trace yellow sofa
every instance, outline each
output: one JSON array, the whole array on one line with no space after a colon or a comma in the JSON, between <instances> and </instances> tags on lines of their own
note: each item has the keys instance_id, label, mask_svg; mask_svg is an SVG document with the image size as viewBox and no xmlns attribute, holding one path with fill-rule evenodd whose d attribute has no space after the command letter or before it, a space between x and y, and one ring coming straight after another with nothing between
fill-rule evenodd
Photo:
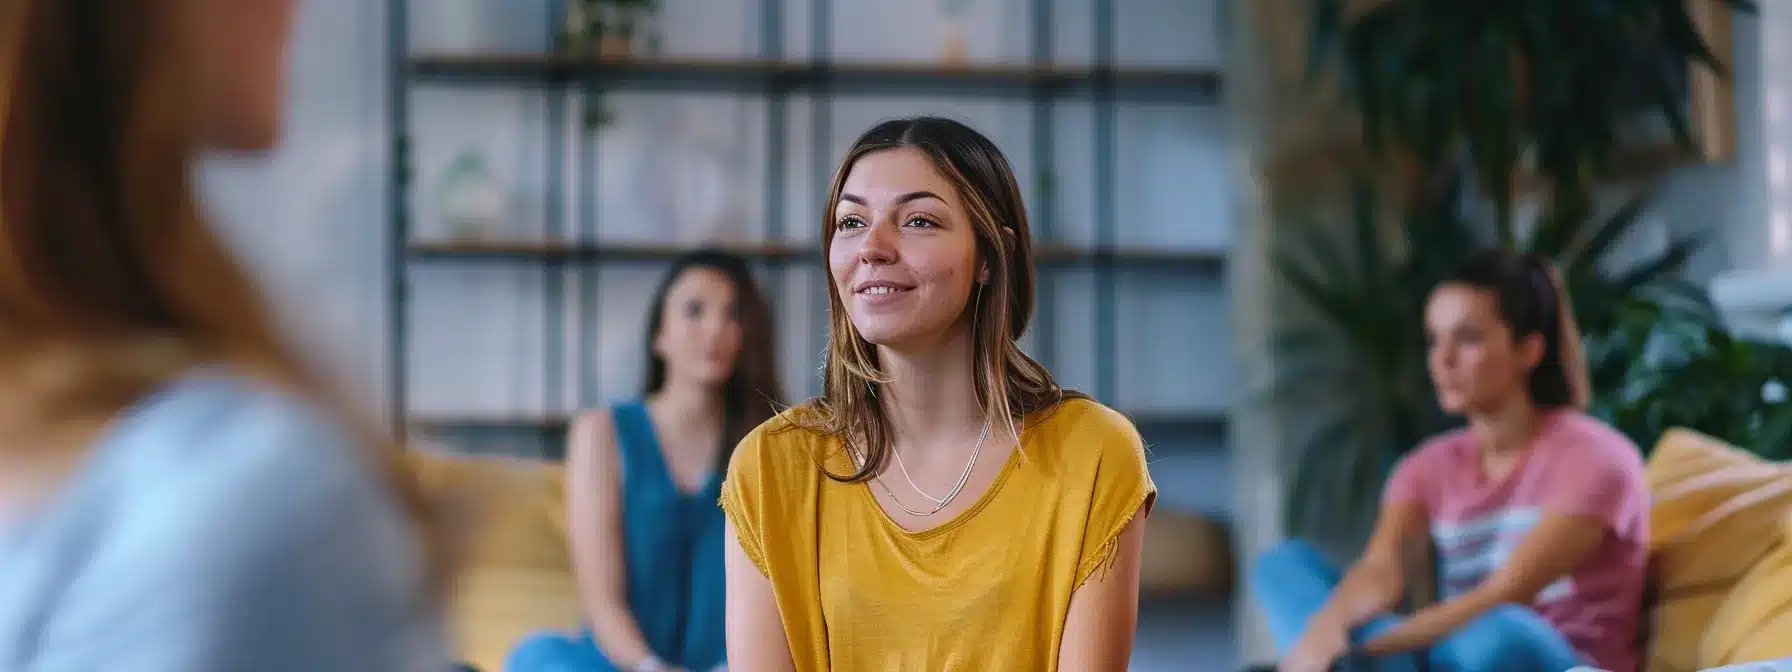
<instances>
[{"instance_id":1,"label":"yellow sofa","mask_svg":"<svg viewBox=\"0 0 1792 672\"><path fill-rule=\"evenodd\" d=\"M459 658L485 672L500 672L506 652L521 638L541 630L572 631L580 627L582 612L567 547L562 467L556 463L505 457L465 456L419 450L408 453L408 463L431 498L443 502L460 524L455 526L462 559L450 596L450 627ZM1209 519L1161 508L1148 518L1141 581L1149 593L1179 597L1220 594L1230 589L1232 578L1230 539L1224 526Z\"/></svg>"},{"instance_id":2,"label":"yellow sofa","mask_svg":"<svg viewBox=\"0 0 1792 672\"><path fill-rule=\"evenodd\" d=\"M1651 514L1653 602L1649 610L1648 672L1681 672L1792 656L1792 466L1770 463L1707 436L1681 429L1664 434L1646 465L1653 501Z\"/></svg>"},{"instance_id":3,"label":"yellow sofa","mask_svg":"<svg viewBox=\"0 0 1792 672\"><path fill-rule=\"evenodd\" d=\"M1662 437L1646 466L1652 496L1652 567L1655 595L1648 614L1648 672L1684 672L1737 663L1792 656L1792 466L1769 463L1696 432L1675 430ZM543 629L575 630L582 619L577 588L566 549L562 470L558 464L512 458L455 456L419 451L411 454L410 464L428 492L467 522L461 527L463 555L451 598L451 631L461 658L487 672L500 672L505 653L522 637ZM1230 588L1229 543L1223 525L1162 509L1148 520L1144 581L1146 592L1216 594Z\"/></svg>"},{"instance_id":4,"label":"yellow sofa","mask_svg":"<svg viewBox=\"0 0 1792 672\"><path fill-rule=\"evenodd\" d=\"M429 496L443 504L456 522L455 531L460 564L451 589L449 629L459 658L485 672L500 672L506 653L520 639L539 630L575 631L580 625L582 612L566 546L562 469L555 463L503 457L462 456L414 450L408 461Z\"/></svg>"}]
</instances>

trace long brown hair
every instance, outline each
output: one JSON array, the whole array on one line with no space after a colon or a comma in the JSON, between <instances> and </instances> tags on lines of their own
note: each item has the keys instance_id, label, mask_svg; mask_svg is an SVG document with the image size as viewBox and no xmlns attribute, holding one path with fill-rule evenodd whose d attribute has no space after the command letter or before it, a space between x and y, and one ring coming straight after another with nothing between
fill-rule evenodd
<instances>
[{"instance_id":1,"label":"long brown hair","mask_svg":"<svg viewBox=\"0 0 1792 672\"><path fill-rule=\"evenodd\" d=\"M255 283L202 215L188 171L202 146L197 76L180 50L179 13L158 2L10 0L0 12L0 160L0 374L33 405L28 412L9 414L8 431L42 431L114 415L158 387L198 366L217 364L291 391L330 409L364 438L371 467L381 470L414 520L438 586L448 564L423 497L400 465L401 452L382 438L374 423L349 411L286 341Z\"/></svg>"},{"instance_id":2,"label":"long brown hair","mask_svg":"<svg viewBox=\"0 0 1792 672\"><path fill-rule=\"evenodd\" d=\"M1034 307L1037 278L1026 206L1008 160L994 143L972 128L951 119L925 116L885 121L866 131L854 142L833 177L822 219L822 248L825 259L835 233L833 218L846 178L859 159L876 152L902 148L920 150L939 174L952 183L972 222L980 258L988 265L989 275L982 288L973 293L971 311L975 391L981 409L1013 437L1019 437L1019 422L1026 416L1083 394L1061 388L1047 369L1020 349L1018 339L1028 326ZM870 479L888 465L895 436L889 419L874 390L892 380L881 368L876 348L858 333L845 309L839 288L829 281L830 332L822 395L791 415L795 425L823 434L841 436L857 454L857 471L844 475L827 472L834 480L854 482Z\"/></svg>"},{"instance_id":3,"label":"long brown hair","mask_svg":"<svg viewBox=\"0 0 1792 672\"><path fill-rule=\"evenodd\" d=\"M666 383L666 364L653 347L662 327L668 295L674 283L688 270L701 268L716 271L728 278L735 290L735 311L742 333L742 344L731 375L723 385L724 423L717 468L724 469L739 441L749 432L772 416L775 407L784 403L782 387L779 381L771 307L754 279L747 263L739 256L706 248L688 253L673 261L664 274L653 298L647 325L646 352L649 364L643 386L643 396L657 393Z\"/></svg>"}]
</instances>

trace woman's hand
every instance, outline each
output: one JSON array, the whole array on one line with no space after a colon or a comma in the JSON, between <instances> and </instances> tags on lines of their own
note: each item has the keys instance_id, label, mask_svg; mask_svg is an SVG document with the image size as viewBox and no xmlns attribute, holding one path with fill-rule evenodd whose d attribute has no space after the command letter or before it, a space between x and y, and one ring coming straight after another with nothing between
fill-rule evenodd
<instances>
[{"instance_id":1,"label":"woman's hand","mask_svg":"<svg viewBox=\"0 0 1792 672\"><path fill-rule=\"evenodd\" d=\"M1292 648L1289 655L1278 667L1279 672L1328 672L1335 663L1344 658L1349 648L1348 632L1347 628L1331 624L1322 619L1313 619L1307 630Z\"/></svg>"}]
</instances>

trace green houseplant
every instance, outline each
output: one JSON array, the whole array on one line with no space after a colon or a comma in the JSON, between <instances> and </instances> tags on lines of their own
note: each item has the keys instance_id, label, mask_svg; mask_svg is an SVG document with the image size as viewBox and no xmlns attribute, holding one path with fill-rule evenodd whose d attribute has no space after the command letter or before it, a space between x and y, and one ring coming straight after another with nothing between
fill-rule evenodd
<instances>
[{"instance_id":1,"label":"green houseplant","mask_svg":"<svg viewBox=\"0 0 1792 672\"><path fill-rule=\"evenodd\" d=\"M1689 155L1695 149L1682 98L1688 66L1725 70L1694 26L1686 0L1509 0L1487 3L1422 0L1313 0L1308 44L1309 72L1314 82L1331 81L1357 114L1366 155L1348 226L1303 226L1274 254L1274 269L1317 321L1279 333L1273 344L1282 378L1269 387L1275 399L1324 416L1300 443L1286 513L1287 531L1336 546L1352 547L1365 536L1385 474L1399 456L1451 422L1437 409L1425 371L1422 311L1425 294L1472 250L1489 244L1543 254L1560 264L1589 346L1595 397L1611 417L1671 417L1635 408L1665 397L1640 394L1630 344L1638 306L1668 309L1692 329L1722 332L1702 290L1675 278L1700 241L1678 239L1654 256L1619 265L1612 250L1638 223L1648 203L1646 191L1605 217L1596 212L1592 191L1630 147L1627 131L1641 118L1659 120ZM1517 202L1534 197L1543 205L1535 222L1518 222ZM1396 221L1386 222L1376 192L1394 186ZM1753 10L1748 0L1690 0L1715 2L1734 10ZM1487 215L1475 215L1477 201L1491 206ZM1707 369L1691 366L1677 375L1689 376Z\"/></svg>"},{"instance_id":2,"label":"green houseplant","mask_svg":"<svg viewBox=\"0 0 1792 672\"><path fill-rule=\"evenodd\" d=\"M1313 0L1309 38L1309 72L1314 78L1330 73L1359 115L1367 148L1386 159L1393 153L1422 179L1450 162L1470 160L1482 191L1495 206L1498 241L1509 247L1517 241L1515 211L1520 176L1528 171L1540 177L1543 197L1566 208L1584 207L1592 188L1628 149L1627 135L1641 116L1659 119L1686 152L1696 151L1686 106L1688 67L1706 67L1722 75L1727 71L1698 30L1689 2L1713 2L1733 10L1754 11L1751 0L1502 0L1498 2L1447 2L1435 0Z\"/></svg>"},{"instance_id":3,"label":"green houseplant","mask_svg":"<svg viewBox=\"0 0 1792 672\"><path fill-rule=\"evenodd\" d=\"M1676 314L1685 309L1652 301L1631 300L1616 308L1617 327L1598 338L1588 338L1589 350L1604 350L1610 360L1639 363L1610 370L1611 386L1596 400L1592 411L1628 435L1646 454L1666 430L1679 426L1708 434L1771 460L1792 460L1792 346L1740 337L1701 317Z\"/></svg>"}]
</instances>

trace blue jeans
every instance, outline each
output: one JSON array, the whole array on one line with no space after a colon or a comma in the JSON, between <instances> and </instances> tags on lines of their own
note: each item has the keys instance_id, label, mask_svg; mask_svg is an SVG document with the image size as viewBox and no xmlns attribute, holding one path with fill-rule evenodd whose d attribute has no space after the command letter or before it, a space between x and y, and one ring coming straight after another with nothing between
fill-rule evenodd
<instances>
[{"instance_id":1,"label":"blue jeans","mask_svg":"<svg viewBox=\"0 0 1792 672\"><path fill-rule=\"evenodd\" d=\"M543 632L528 637L515 646L508 655L503 672L620 672L618 668L604 655L587 632L576 635L547 632Z\"/></svg>"},{"instance_id":2,"label":"blue jeans","mask_svg":"<svg viewBox=\"0 0 1792 672\"><path fill-rule=\"evenodd\" d=\"M1347 669L1371 669L1375 672L1411 672L1418 669L1418 658L1423 655L1434 672L1561 672L1587 663L1552 626L1527 607L1510 604L1497 607L1432 645L1429 650L1381 657L1372 661L1360 661ZM1264 612L1279 655L1286 655L1304 631L1307 620L1321 608L1341 578L1340 572L1318 549L1303 541L1287 540L1258 557L1248 576L1249 585ZM1385 613L1362 624L1350 635L1358 645L1399 623L1399 617Z\"/></svg>"}]
</instances>

